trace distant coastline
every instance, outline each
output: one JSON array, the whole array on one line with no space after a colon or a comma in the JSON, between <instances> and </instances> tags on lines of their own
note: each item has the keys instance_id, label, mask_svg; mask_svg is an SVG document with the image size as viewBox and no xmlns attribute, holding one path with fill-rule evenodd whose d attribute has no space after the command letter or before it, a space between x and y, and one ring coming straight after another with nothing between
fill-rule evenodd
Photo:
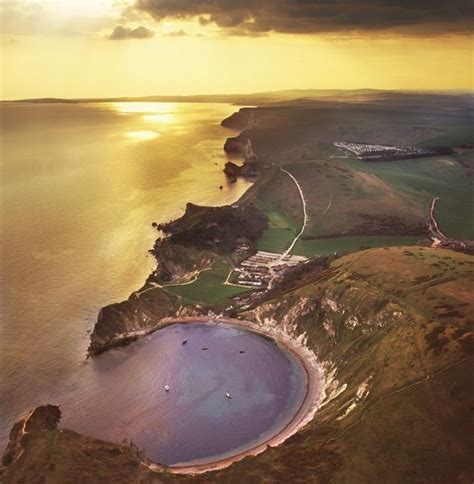
<instances>
[{"instance_id":1,"label":"distant coastline","mask_svg":"<svg viewBox=\"0 0 474 484\"><path fill-rule=\"evenodd\" d=\"M390 90L363 88L359 89L296 89L249 93L217 94L171 95L127 96L101 97L75 98L60 98L52 97L30 98L0 100L0 103L65 103L73 104L107 102L180 102L185 103L189 102L204 103L257 104L263 104L298 99L318 98L335 100L339 98L349 98L355 96L378 96L382 97L403 94L412 94L416 95L422 93L430 95L472 95L474 91L460 89L456 90L449 89L441 90Z\"/></svg>"}]
</instances>

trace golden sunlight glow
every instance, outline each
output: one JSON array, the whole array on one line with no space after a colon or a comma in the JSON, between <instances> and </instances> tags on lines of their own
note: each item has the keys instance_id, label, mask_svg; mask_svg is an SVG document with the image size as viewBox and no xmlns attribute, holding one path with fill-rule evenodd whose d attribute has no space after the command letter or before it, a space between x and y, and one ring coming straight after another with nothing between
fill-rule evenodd
<instances>
[{"instance_id":1,"label":"golden sunlight glow","mask_svg":"<svg viewBox=\"0 0 474 484\"><path fill-rule=\"evenodd\" d=\"M126 133L125 132L125 137L129 138L130 139L138 141L145 141L150 140L156 138L161 134L157 132L149 130L141 130L137 131L130 131Z\"/></svg>"},{"instance_id":2,"label":"golden sunlight glow","mask_svg":"<svg viewBox=\"0 0 474 484\"><path fill-rule=\"evenodd\" d=\"M165 113L161 114L156 114L144 115L143 118L146 121L152 123L172 123L175 118L176 117L172 114L168 113L168 114Z\"/></svg>"},{"instance_id":3,"label":"golden sunlight glow","mask_svg":"<svg viewBox=\"0 0 474 484\"><path fill-rule=\"evenodd\" d=\"M287 89L354 89L361 88L396 89L472 89L472 40L466 36L433 37L375 36L369 33L355 37L314 35L271 34L255 37L221 35L214 26L182 19L154 22L145 15L129 21L123 18L124 6L133 4L133 0L42 0L41 5L46 12L36 24L31 19L32 27L19 33L0 34L0 68L3 74L0 86L0 98L7 99L43 97L88 98L161 95L228 94L273 91ZM115 108L119 113L141 115L144 123L165 124L174 120L176 108L173 104L141 103L116 103ZM116 26L122 24L127 28L145 27L155 35L145 39L110 40L110 34ZM19 4L30 5L30 0L18 0ZM14 21L9 28L18 27Z\"/></svg>"},{"instance_id":4,"label":"golden sunlight glow","mask_svg":"<svg viewBox=\"0 0 474 484\"><path fill-rule=\"evenodd\" d=\"M176 118L174 112L177 108L175 103L136 102L118 102L113 104L113 108L120 114L128 115L129 114L136 114L138 115L143 114L142 119L148 123L157 124L167 124L173 122Z\"/></svg>"},{"instance_id":5,"label":"golden sunlight glow","mask_svg":"<svg viewBox=\"0 0 474 484\"><path fill-rule=\"evenodd\" d=\"M115 10L116 6L116 2L113 0L42 0L40 4L44 7L50 7L58 15L66 17L71 17L80 15L90 17L95 16L97 17L109 14Z\"/></svg>"},{"instance_id":6,"label":"golden sunlight glow","mask_svg":"<svg viewBox=\"0 0 474 484\"><path fill-rule=\"evenodd\" d=\"M112 104L114 108L117 112L127 114L131 113L136 114L161 114L165 113L168 114L176 110L176 103L167 103L145 102L117 102Z\"/></svg>"}]
</instances>

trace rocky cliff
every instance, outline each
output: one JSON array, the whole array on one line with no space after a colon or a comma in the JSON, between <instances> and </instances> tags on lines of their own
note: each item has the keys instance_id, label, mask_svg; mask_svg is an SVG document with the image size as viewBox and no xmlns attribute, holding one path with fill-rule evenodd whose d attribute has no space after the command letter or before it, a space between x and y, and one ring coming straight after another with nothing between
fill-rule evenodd
<instances>
[{"instance_id":1,"label":"rocky cliff","mask_svg":"<svg viewBox=\"0 0 474 484\"><path fill-rule=\"evenodd\" d=\"M259 176L264 166L261 162L246 162L241 166L238 165L232 162L228 162L225 164L224 173L227 175L233 177L240 176L252 178L255 178Z\"/></svg>"},{"instance_id":2,"label":"rocky cliff","mask_svg":"<svg viewBox=\"0 0 474 484\"><path fill-rule=\"evenodd\" d=\"M233 258L240 245L245 244L248 248L249 253L256 251L256 245L267 225L266 217L253 205L248 204L220 207L204 207L188 204L184 216L169 223L160 225L160 228L168 237L158 239L151 252L156 258L157 266L148 279L144 287L131 295L128 300L106 306L100 312L92 334L88 354L93 356L110 348L128 343L161 327L165 318L195 314L201 314L201 309L166 290L165 284L186 282L219 258Z\"/></svg>"},{"instance_id":3,"label":"rocky cliff","mask_svg":"<svg viewBox=\"0 0 474 484\"><path fill-rule=\"evenodd\" d=\"M98 318L91 336L91 340L88 350L88 356L94 356L111 348L127 344L162 327L166 318L182 315L199 314L198 309L184 303L181 298L160 288L151 286L145 288L142 292L134 293L128 300L106 306L99 312Z\"/></svg>"},{"instance_id":4,"label":"rocky cliff","mask_svg":"<svg viewBox=\"0 0 474 484\"><path fill-rule=\"evenodd\" d=\"M132 444L114 444L83 436L71 431L57 428L61 414L59 407L52 405L45 405L36 408L28 415L15 424L10 435L10 442L3 458L3 466L0 472L0 481L5 484L32 483L101 483L105 482L122 483L138 483L165 482L167 476L163 473L159 474L150 470L150 464L140 451Z\"/></svg>"},{"instance_id":5,"label":"rocky cliff","mask_svg":"<svg viewBox=\"0 0 474 484\"><path fill-rule=\"evenodd\" d=\"M255 248L267 225L267 220L264 214L252 203L237 203L231 206L217 207L199 207L189 204L185 214L181 218L162 226L163 230L170 235L167 239L157 241L152 252L160 260L164 258L159 255L167 245L183 247L201 251L208 251L215 254L229 256L243 243Z\"/></svg>"},{"instance_id":6,"label":"rocky cliff","mask_svg":"<svg viewBox=\"0 0 474 484\"><path fill-rule=\"evenodd\" d=\"M222 121L221 124L224 127L230 128L238 130L243 130L252 127L253 125L252 121L254 117L254 108L240 108L238 112L234 113L230 116Z\"/></svg>"},{"instance_id":7,"label":"rocky cliff","mask_svg":"<svg viewBox=\"0 0 474 484\"><path fill-rule=\"evenodd\" d=\"M245 160L257 162L258 161L253 149L251 140L244 134L240 134L239 136L235 137L231 137L227 139L224 145L224 150L228 153L233 153L241 155Z\"/></svg>"}]
</instances>

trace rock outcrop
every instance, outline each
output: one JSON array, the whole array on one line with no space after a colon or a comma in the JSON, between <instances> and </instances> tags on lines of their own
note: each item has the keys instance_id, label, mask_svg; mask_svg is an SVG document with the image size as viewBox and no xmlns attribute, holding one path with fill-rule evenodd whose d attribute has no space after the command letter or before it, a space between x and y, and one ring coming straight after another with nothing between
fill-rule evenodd
<instances>
[{"instance_id":1,"label":"rock outcrop","mask_svg":"<svg viewBox=\"0 0 474 484\"><path fill-rule=\"evenodd\" d=\"M232 258L239 247L243 244L247 245L249 253L256 252L257 243L267 226L267 219L254 205L248 204L220 207L202 207L188 203L185 213L182 217L159 227L168 237L158 239L151 251L157 262L157 267L149 277L144 287L131 295L127 301L109 305L101 309L91 337L88 355L93 356L114 347L127 344L162 327L166 318L188 315L199 315L204 310L163 289L160 285L187 282L201 270L208 267L216 260L223 257Z\"/></svg>"},{"instance_id":2,"label":"rock outcrop","mask_svg":"<svg viewBox=\"0 0 474 484\"><path fill-rule=\"evenodd\" d=\"M225 164L224 173L228 176L234 177L239 176L253 178L255 178L259 176L265 166L259 162L244 162L242 166L240 166L230 161Z\"/></svg>"},{"instance_id":3,"label":"rock outcrop","mask_svg":"<svg viewBox=\"0 0 474 484\"><path fill-rule=\"evenodd\" d=\"M232 153L241 155L245 160L252 161L257 161L257 158L253 150L251 141L245 134L241 134L236 137L231 137L227 139L224 145L224 150L228 153Z\"/></svg>"},{"instance_id":4,"label":"rock outcrop","mask_svg":"<svg viewBox=\"0 0 474 484\"><path fill-rule=\"evenodd\" d=\"M166 239L157 242L152 252L157 258L158 262L163 259L161 255L166 248L180 246L197 251L206 251L213 254L229 256L243 243L255 248L258 241L267 227L267 220L264 214L252 203L238 203L231 206L215 207L200 207L192 204L188 204L184 215L180 218L167 224L162 225L162 230L169 235Z\"/></svg>"},{"instance_id":5,"label":"rock outcrop","mask_svg":"<svg viewBox=\"0 0 474 484\"><path fill-rule=\"evenodd\" d=\"M70 430L57 428L61 413L58 407L53 405L44 405L36 408L28 415L15 424L10 435L10 441L3 457L2 467L0 471L0 481L4 484L35 483L99 483L110 482L123 484L136 483L146 484L163 482L166 478L162 467L150 463L134 444L116 444L80 435Z\"/></svg>"},{"instance_id":6,"label":"rock outcrop","mask_svg":"<svg viewBox=\"0 0 474 484\"><path fill-rule=\"evenodd\" d=\"M106 306L100 310L92 335L88 351L88 356L94 356L111 348L127 344L162 327L163 321L167 318L180 315L198 313L197 309L182 302L181 298L159 288L144 288L143 293L134 293L128 300Z\"/></svg>"},{"instance_id":7,"label":"rock outcrop","mask_svg":"<svg viewBox=\"0 0 474 484\"><path fill-rule=\"evenodd\" d=\"M44 405L36 408L26 416L14 425L10 433L10 439L2 459L2 465L6 467L13 465L23 454L25 445L27 445L30 433L39 432L48 432L56 429L61 417L61 413L59 407L52 405Z\"/></svg>"},{"instance_id":8,"label":"rock outcrop","mask_svg":"<svg viewBox=\"0 0 474 484\"><path fill-rule=\"evenodd\" d=\"M254 108L241 108L238 112L234 113L230 116L221 122L221 126L238 130L243 130L254 126L252 122L254 115Z\"/></svg>"}]
</instances>

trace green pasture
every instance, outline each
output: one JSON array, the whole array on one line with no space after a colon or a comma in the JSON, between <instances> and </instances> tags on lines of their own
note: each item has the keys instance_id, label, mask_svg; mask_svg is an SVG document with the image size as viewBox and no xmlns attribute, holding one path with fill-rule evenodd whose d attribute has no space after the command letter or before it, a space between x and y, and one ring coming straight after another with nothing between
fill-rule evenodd
<instances>
[{"instance_id":1,"label":"green pasture","mask_svg":"<svg viewBox=\"0 0 474 484\"><path fill-rule=\"evenodd\" d=\"M222 304L229 302L228 298L234 295L248 290L248 288L222 284L226 281L228 273L231 269L230 265L224 262L218 261L209 270L203 271L194 283L174 286L167 286L165 289L186 299L193 302L214 305Z\"/></svg>"}]
</instances>

